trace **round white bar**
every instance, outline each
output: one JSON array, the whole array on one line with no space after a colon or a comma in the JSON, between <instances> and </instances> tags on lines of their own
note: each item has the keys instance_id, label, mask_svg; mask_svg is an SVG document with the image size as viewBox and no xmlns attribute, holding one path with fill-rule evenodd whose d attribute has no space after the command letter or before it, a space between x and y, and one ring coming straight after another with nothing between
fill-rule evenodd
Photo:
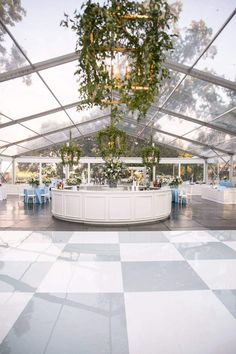
<instances>
[{"instance_id":1,"label":"round white bar","mask_svg":"<svg viewBox=\"0 0 236 354\"><path fill-rule=\"evenodd\" d=\"M165 219L171 214L171 191L168 189L162 189L154 191L130 191L108 190L97 190L99 191L87 190L74 191L68 190L62 190L52 189L52 214L57 218L70 221L92 224L131 224L153 222L157 220Z\"/></svg>"}]
</instances>

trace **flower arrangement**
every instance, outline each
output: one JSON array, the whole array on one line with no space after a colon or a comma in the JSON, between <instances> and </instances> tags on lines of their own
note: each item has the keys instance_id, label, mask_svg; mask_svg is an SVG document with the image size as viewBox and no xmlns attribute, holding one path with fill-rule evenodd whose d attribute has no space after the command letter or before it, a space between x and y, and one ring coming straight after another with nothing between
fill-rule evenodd
<instances>
[{"instance_id":1,"label":"flower arrangement","mask_svg":"<svg viewBox=\"0 0 236 354\"><path fill-rule=\"evenodd\" d=\"M104 173L104 177L108 180L109 185L115 186L116 185L118 180L122 177L124 172L124 168L122 162L118 160L110 159L112 160L107 160L105 163Z\"/></svg>"},{"instance_id":2,"label":"flower arrangement","mask_svg":"<svg viewBox=\"0 0 236 354\"><path fill-rule=\"evenodd\" d=\"M172 187L177 186L183 183L183 179L182 181L181 177L173 176L175 177L172 177L169 183L169 186Z\"/></svg>"},{"instance_id":3,"label":"flower arrangement","mask_svg":"<svg viewBox=\"0 0 236 354\"><path fill-rule=\"evenodd\" d=\"M43 183L47 186L51 184L51 178L47 177L49 176L44 176L42 180Z\"/></svg>"},{"instance_id":4,"label":"flower arrangement","mask_svg":"<svg viewBox=\"0 0 236 354\"><path fill-rule=\"evenodd\" d=\"M39 186L39 179L38 178L30 177L27 181L29 185L33 186L31 187L35 186Z\"/></svg>"},{"instance_id":5,"label":"flower arrangement","mask_svg":"<svg viewBox=\"0 0 236 354\"><path fill-rule=\"evenodd\" d=\"M162 177L157 177L157 179L162 186L165 185L169 185L170 181L171 183L171 178L173 177L167 176L160 176Z\"/></svg>"},{"instance_id":6,"label":"flower arrangement","mask_svg":"<svg viewBox=\"0 0 236 354\"><path fill-rule=\"evenodd\" d=\"M143 184L144 182L144 176L142 172L138 171L134 171L132 175L129 177L127 182L130 183L132 183L134 181L138 182L139 184Z\"/></svg>"},{"instance_id":7,"label":"flower arrangement","mask_svg":"<svg viewBox=\"0 0 236 354\"><path fill-rule=\"evenodd\" d=\"M72 177L66 180L66 184L69 186L75 186L81 184L81 178L79 177Z\"/></svg>"}]
</instances>

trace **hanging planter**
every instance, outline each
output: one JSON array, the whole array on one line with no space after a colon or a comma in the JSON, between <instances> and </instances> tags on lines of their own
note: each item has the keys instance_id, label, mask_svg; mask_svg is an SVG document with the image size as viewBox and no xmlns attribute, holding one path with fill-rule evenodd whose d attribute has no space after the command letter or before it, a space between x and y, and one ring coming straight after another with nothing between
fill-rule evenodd
<instances>
[{"instance_id":1,"label":"hanging planter","mask_svg":"<svg viewBox=\"0 0 236 354\"><path fill-rule=\"evenodd\" d=\"M149 0L148 2L107 0L103 5L88 0L82 6L80 11L75 10L73 19L66 15L61 24L75 31L77 38L76 49L79 53L78 60L78 69L74 74L78 75L80 99L86 101L77 109L89 108L95 105L102 107L113 105L125 104L129 111L138 111L139 117L143 117L159 92L161 83L169 74L168 69L163 67L167 52L173 49L172 40L173 35L169 33L170 24L176 19L168 3L164 0Z\"/></svg>"},{"instance_id":2,"label":"hanging planter","mask_svg":"<svg viewBox=\"0 0 236 354\"><path fill-rule=\"evenodd\" d=\"M71 132L70 134L70 138L69 142L63 145L60 149L60 154L62 162L62 165L65 166L73 167L74 165L78 165L81 155L81 151L77 144L72 141L71 136Z\"/></svg>"},{"instance_id":3,"label":"hanging planter","mask_svg":"<svg viewBox=\"0 0 236 354\"><path fill-rule=\"evenodd\" d=\"M119 157L125 154L126 148L126 133L123 131L119 129L113 124L109 124L106 128L102 130L97 133L98 148L102 157L105 161L110 160L119 159Z\"/></svg>"},{"instance_id":4,"label":"hanging planter","mask_svg":"<svg viewBox=\"0 0 236 354\"><path fill-rule=\"evenodd\" d=\"M147 146L142 149L141 154L142 160L144 165L148 168L150 168L157 167L159 163L160 159L160 152L159 148L154 145L155 146L150 145L152 146Z\"/></svg>"}]
</instances>

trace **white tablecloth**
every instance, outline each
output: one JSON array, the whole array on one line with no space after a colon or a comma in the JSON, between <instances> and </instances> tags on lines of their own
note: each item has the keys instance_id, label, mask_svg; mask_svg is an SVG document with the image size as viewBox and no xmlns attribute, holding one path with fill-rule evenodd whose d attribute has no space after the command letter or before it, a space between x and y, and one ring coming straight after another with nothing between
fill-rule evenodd
<instances>
[{"instance_id":1,"label":"white tablecloth","mask_svg":"<svg viewBox=\"0 0 236 354\"><path fill-rule=\"evenodd\" d=\"M6 188L4 186L0 186L0 201L5 200L3 199L7 199L7 197Z\"/></svg>"}]
</instances>

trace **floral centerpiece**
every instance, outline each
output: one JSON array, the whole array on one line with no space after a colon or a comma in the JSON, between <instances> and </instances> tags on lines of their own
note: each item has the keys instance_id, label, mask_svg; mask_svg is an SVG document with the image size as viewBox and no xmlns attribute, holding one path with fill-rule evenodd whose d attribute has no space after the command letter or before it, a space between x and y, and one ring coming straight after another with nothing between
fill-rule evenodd
<instances>
[{"instance_id":1,"label":"floral centerpiece","mask_svg":"<svg viewBox=\"0 0 236 354\"><path fill-rule=\"evenodd\" d=\"M183 181L181 178L182 177L178 177L176 176L174 177L170 180L169 185L171 187L177 187L184 182Z\"/></svg>"},{"instance_id":2,"label":"floral centerpiece","mask_svg":"<svg viewBox=\"0 0 236 354\"><path fill-rule=\"evenodd\" d=\"M158 182L160 186L165 186L169 185L169 184L171 181L172 177L168 176L157 176L157 182Z\"/></svg>"},{"instance_id":3,"label":"floral centerpiece","mask_svg":"<svg viewBox=\"0 0 236 354\"><path fill-rule=\"evenodd\" d=\"M79 177L72 177L66 180L66 184L69 186L76 186L81 184L81 178Z\"/></svg>"},{"instance_id":4,"label":"floral centerpiece","mask_svg":"<svg viewBox=\"0 0 236 354\"><path fill-rule=\"evenodd\" d=\"M104 172L104 176L108 181L110 187L112 188L117 187L117 183L119 179L123 176L124 170L124 168L122 162L118 160L114 160L112 159L110 160L106 160L105 165Z\"/></svg>"},{"instance_id":5,"label":"floral centerpiece","mask_svg":"<svg viewBox=\"0 0 236 354\"><path fill-rule=\"evenodd\" d=\"M49 186L51 183L51 178L50 178L46 176L44 177L43 177L42 181L45 186Z\"/></svg>"},{"instance_id":6,"label":"floral centerpiece","mask_svg":"<svg viewBox=\"0 0 236 354\"><path fill-rule=\"evenodd\" d=\"M143 172L139 171L135 170L137 171L134 171L130 177L129 177L127 182L129 183L133 183L133 181L135 181L139 184L144 184L144 176Z\"/></svg>"},{"instance_id":7,"label":"floral centerpiece","mask_svg":"<svg viewBox=\"0 0 236 354\"><path fill-rule=\"evenodd\" d=\"M30 177L28 180L28 184L32 186L33 187L38 187L40 183L38 178Z\"/></svg>"}]
</instances>

